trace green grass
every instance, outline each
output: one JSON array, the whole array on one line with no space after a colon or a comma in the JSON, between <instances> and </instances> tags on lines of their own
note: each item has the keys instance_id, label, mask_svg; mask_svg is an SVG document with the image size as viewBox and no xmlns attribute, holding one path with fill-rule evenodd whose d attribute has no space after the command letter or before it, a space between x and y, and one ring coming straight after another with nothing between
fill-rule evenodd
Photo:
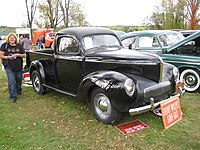
<instances>
[{"instance_id":1,"label":"green grass","mask_svg":"<svg viewBox=\"0 0 200 150\"><path fill-rule=\"evenodd\" d=\"M121 150L125 149L128 150L137 149L141 150L152 149L166 150L164 149L187 150L196 150L200 148L200 100L199 98L200 94L192 93L186 93L182 99L181 97L181 107L184 115L181 121L167 129L163 128L162 118L155 115L151 112L136 116L131 117L128 115L124 116L120 123L138 119L147 124L150 128L129 134L123 134L113 125L105 125L95 119L88 105L71 97L52 91L48 92L47 94L42 96L35 93L32 88L23 86L23 94L18 99L17 103L13 104L9 102L7 83L5 72L0 71L0 141L0 150L47 150L66 150L70 149L75 150L86 150L84 149L101 150L112 149Z\"/></svg>"}]
</instances>

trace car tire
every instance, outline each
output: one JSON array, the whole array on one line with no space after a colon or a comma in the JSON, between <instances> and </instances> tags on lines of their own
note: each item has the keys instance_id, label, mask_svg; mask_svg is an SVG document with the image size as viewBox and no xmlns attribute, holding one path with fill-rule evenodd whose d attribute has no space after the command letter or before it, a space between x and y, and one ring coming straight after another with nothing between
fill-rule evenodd
<instances>
[{"instance_id":1,"label":"car tire","mask_svg":"<svg viewBox=\"0 0 200 150\"><path fill-rule=\"evenodd\" d=\"M45 94L46 90L46 89L42 84L42 82L40 74L39 75L38 71L34 70L31 75L31 79L33 87L36 93L43 95Z\"/></svg>"},{"instance_id":2,"label":"car tire","mask_svg":"<svg viewBox=\"0 0 200 150\"><path fill-rule=\"evenodd\" d=\"M95 116L97 120L98 120L104 123L105 124L114 124L118 122L121 119L122 115L122 114L115 109L112 105L110 100L106 94L103 89L99 88L95 88L97 89L94 89L91 95L91 99L90 100L92 109Z\"/></svg>"},{"instance_id":3,"label":"car tire","mask_svg":"<svg viewBox=\"0 0 200 150\"><path fill-rule=\"evenodd\" d=\"M189 92L195 92L199 90L200 82L200 75L198 71L191 69L187 69L183 71L182 71L180 76L180 80L183 81L184 81L184 89Z\"/></svg>"}]
</instances>

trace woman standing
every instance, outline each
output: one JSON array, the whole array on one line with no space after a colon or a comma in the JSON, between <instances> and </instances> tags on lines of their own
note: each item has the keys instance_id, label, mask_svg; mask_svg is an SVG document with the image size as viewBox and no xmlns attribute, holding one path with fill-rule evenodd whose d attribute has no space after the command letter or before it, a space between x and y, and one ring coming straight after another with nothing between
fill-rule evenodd
<instances>
[{"instance_id":1,"label":"woman standing","mask_svg":"<svg viewBox=\"0 0 200 150\"><path fill-rule=\"evenodd\" d=\"M22 82L22 76L23 60L26 56L25 52L21 44L20 45L16 35L17 34L11 33L10 33L7 38L5 43L2 44L0 50L0 57L4 66L7 75L8 81L8 88L10 97L10 101L13 103L16 102L17 98L17 95L20 95L22 90L21 86Z\"/></svg>"}]
</instances>

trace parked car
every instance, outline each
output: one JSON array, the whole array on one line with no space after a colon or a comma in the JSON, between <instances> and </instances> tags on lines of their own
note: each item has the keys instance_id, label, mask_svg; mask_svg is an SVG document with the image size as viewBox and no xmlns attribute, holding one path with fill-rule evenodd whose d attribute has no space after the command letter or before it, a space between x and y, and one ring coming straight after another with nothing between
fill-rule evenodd
<instances>
[{"instance_id":1,"label":"parked car","mask_svg":"<svg viewBox=\"0 0 200 150\"><path fill-rule=\"evenodd\" d=\"M182 33L174 31L166 30L146 30L142 31L138 31L126 33L121 36L121 40L123 44L125 47L130 49L135 50L142 52L147 52L156 54L160 55L163 60L174 65L179 68L180 74L180 80L184 80L184 87L186 91L193 92L199 92L200 88L200 32L197 32L185 38Z\"/></svg>"},{"instance_id":2,"label":"parked car","mask_svg":"<svg viewBox=\"0 0 200 150\"><path fill-rule=\"evenodd\" d=\"M181 29L177 30L174 31L177 31L183 34L184 37L186 37L192 34L198 32L196 31L200 31L200 30L186 30Z\"/></svg>"},{"instance_id":3,"label":"parked car","mask_svg":"<svg viewBox=\"0 0 200 150\"><path fill-rule=\"evenodd\" d=\"M115 33L116 34L120 37L122 34L126 33L126 32L119 30L113 30Z\"/></svg>"},{"instance_id":4,"label":"parked car","mask_svg":"<svg viewBox=\"0 0 200 150\"><path fill-rule=\"evenodd\" d=\"M134 115L152 110L156 107L163 101L170 97L177 96L181 96L184 91L178 83L178 77L179 73L177 67L163 62L157 55L145 54L135 51L131 51L123 48L122 44L118 36L113 31L106 28L94 27L75 27L61 30L56 34L54 50L45 50L31 51L27 52L27 62L34 90L39 94L44 94L47 89L52 89L59 92L90 102L92 110L97 120L98 120L106 124L113 124L118 122L121 118L123 113L129 112L130 115Z\"/></svg>"}]
</instances>

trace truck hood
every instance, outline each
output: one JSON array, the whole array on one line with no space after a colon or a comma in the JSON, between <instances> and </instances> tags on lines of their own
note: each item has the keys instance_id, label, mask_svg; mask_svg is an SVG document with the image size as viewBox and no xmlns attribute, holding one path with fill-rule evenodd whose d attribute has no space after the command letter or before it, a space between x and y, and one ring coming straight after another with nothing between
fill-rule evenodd
<instances>
[{"instance_id":1,"label":"truck hood","mask_svg":"<svg viewBox=\"0 0 200 150\"><path fill-rule=\"evenodd\" d=\"M106 48L100 49L100 48L92 53L86 56L87 61L92 62L90 61L97 62L95 61L102 62L105 66L105 63L107 67L103 69L105 69L114 70L120 72L125 72L130 75L134 75L133 74L145 77L153 80L159 83L162 79L163 63L159 56L154 54L148 53L143 53L133 50L122 48L117 47L119 48L114 47L116 48Z\"/></svg>"},{"instance_id":2,"label":"truck hood","mask_svg":"<svg viewBox=\"0 0 200 150\"><path fill-rule=\"evenodd\" d=\"M131 50L123 48L99 48L98 50L93 53L91 53L87 56L97 57L101 58L101 57L105 60L112 60L110 59L117 60L126 61L126 63L131 62L138 62L150 63L148 62L157 63L161 61L161 60L158 55L153 54L149 53L134 51L136 50Z\"/></svg>"},{"instance_id":3,"label":"truck hood","mask_svg":"<svg viewBox=\"0 0 200 150\"><path fill-rule=\"evenodd\" d=\"M192 34L184 39L175 44L170 47L164 50L167 52L169 52L187 43L199 37L200 35L200 31L197 32L193 34Z\"/></svg>"}]
</instances>

